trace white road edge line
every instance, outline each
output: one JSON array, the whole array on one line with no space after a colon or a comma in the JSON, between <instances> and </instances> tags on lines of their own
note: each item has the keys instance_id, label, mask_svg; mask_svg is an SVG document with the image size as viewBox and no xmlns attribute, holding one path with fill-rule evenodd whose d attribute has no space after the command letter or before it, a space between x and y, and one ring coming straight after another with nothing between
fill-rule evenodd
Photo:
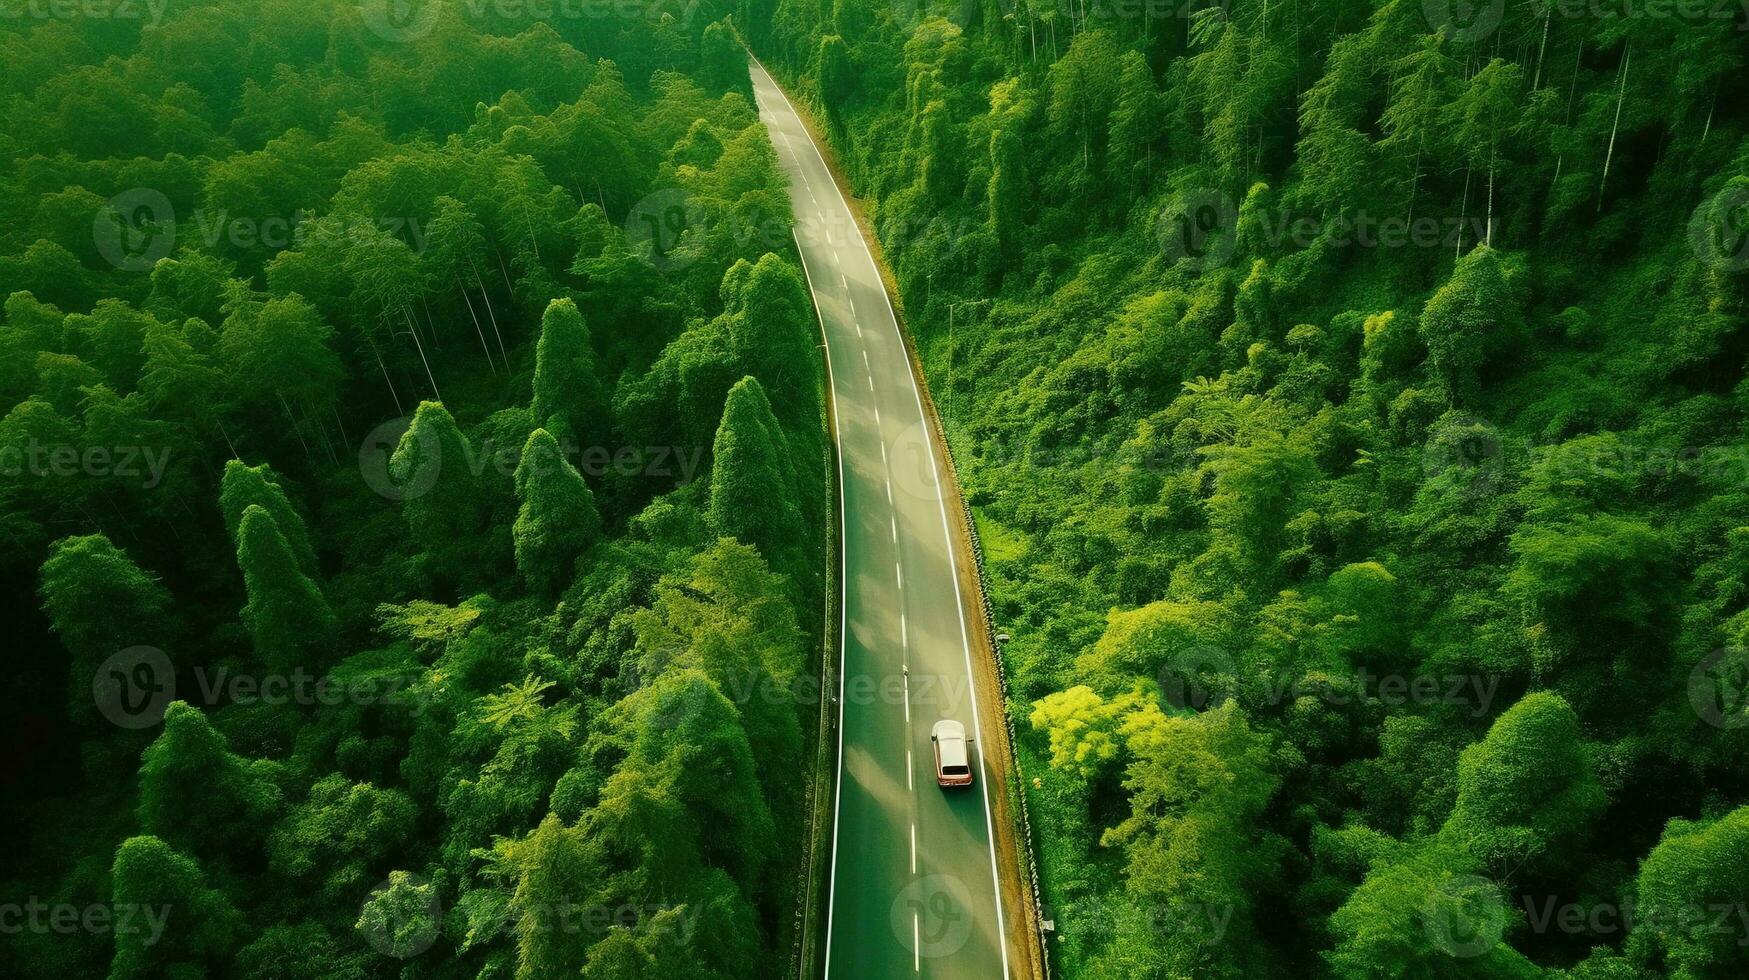
<instances>
[{"instance_id":1,"label":"white road edge line","mask_svg":"<svg viewBox=\"0 0 1749 980\"><path fill-rule=\"evenodd\" d=\"M944 494L938 493L938 501L949 559L953 574L956 597L959 606L962 641L968 675L968 690L973 704L974 736L979 745L980 783L986 814L986 824L992 871L1004 980L1010 976L1008 949L1006 943L1006 927L1001 898L1000 874L995 852L992 810L989 805L988 776L975 691L975 675L972 670L966 612L957 571L958 557L954 549L947 514ZM926 440L938 490L941 490L939 468L933 448L934 437L923 410L920 391L914 366L903 342L896 315L883 283L881 293L888 306L895 333L900 341L907 367L911 374L920 417L924 424ZM781 87L777 85L757 58L751 58L799 121L800 116ZM859 225L855 229L858 240L862 242L864 255L869 262L876 279L880 280L879 268L875 266L872 254L862 236L861 229ZM839 198L847 216L854 222L854 215L834 179L832 185ZM810 136L808 142L825 170L830 175L830 167L826 165L822 154ZM842 739L842 726L839 734ZM828 954L828 970L830 962Z\"/></svg>"},{"instance_id":2,"label":"white road edge line","mask_svg":"<svg viewBox=\"0 0 1749 980\"><path fill-rule=\"evenodd\" d=\"M828 857L829 871L828 916L824 957L826 973L830 973L833 917L836 893L836 859L842 800L844 716L846 703L844 695L846 646L848 638L847 613L848 606L847 559L848 554L843 456L841 441L841 427L843 423L836 396L835 377L831 363L831 347L820 306L816 300L816 313L827 350L826 359L828 393L833 407L835 454L838 473L840 544L840 602L841 624L840 629L837 758L837 770L835 778L832 844ZM813 296L813 286L805 252L792 227L792 236Z\"/></svg>"}]
</instances>

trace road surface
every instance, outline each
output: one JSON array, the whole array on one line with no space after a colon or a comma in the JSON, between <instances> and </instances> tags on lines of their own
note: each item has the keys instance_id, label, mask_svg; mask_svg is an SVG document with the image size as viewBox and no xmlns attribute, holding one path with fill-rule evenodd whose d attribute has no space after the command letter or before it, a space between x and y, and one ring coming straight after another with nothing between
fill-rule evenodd
<instances>
[{"instance_id":1,"label":"road surface","mask_svg":"<svg viewBox=\"0 0 1749 980\"><path fill-rule=\"evenodd\" d=\"M944 491L914 372L877 267L850 210L801 118L762 66L752 63L756 99L790 183L798 245L825 335L839 450L843 516L843 616L836 813L830 872L825 969L828 980L889 980L910 976L948 980L1008 980L1009 951L997 879L983 733L979 727L965 605L948 528ZM946 792L935 785L930 730L938 719L959 719L973 736L975 786Z\"/></svg>"}]
</instances>

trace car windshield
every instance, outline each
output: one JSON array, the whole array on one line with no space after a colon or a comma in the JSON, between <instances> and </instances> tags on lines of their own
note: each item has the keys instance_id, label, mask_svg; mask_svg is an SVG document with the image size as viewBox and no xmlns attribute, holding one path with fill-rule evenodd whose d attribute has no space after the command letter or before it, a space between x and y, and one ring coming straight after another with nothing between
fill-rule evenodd
<instances>
[{"instance_id":1,"label":"car windshield","mask_svg":"<svg viewBox=\"0 0 1749 980\"><path fill-rule=\"evenodd\" d=\"M965 766L950 765L943 767L943 774L953 776L968 774L969 768Z\"/></svg>"}]
</instances>

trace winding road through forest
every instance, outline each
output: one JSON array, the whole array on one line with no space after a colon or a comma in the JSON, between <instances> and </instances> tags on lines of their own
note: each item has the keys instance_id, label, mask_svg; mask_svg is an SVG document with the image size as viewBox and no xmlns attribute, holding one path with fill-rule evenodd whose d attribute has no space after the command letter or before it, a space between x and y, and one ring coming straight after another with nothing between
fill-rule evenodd
<instances>
[{"instance_id":1,"label":"winding road through forest","mask_svg":"<svg viewBox=\"0 0 1749 980\"><path fill-rule=\"evenodd\" d=\"M838 766L824 961L828 980L914 976L960 980L1009 978L1012 944L1029 942L1005 924L991 806L992 787L977 697L998 698L973 666L967 602L958 572L963 561L948 523L948 486L935 456L919 384L873 256L829 167L791 102L756 60L751 69L759 109L790 182L797 242L826 339L839 452L844 568ZM959 720L973 736L974 787L945 791L936 786L930 731L941 718Z\"/></svg>"}]
</instances>

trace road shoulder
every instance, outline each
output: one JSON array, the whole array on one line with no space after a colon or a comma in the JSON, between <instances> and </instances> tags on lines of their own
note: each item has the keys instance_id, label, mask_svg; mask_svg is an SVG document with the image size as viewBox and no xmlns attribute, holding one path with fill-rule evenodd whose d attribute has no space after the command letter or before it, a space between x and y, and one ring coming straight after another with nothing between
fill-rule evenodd
<instances>
[{"instance_id":1,"label":"road shoulder","mask_svg":"<svg viewBox=\"0 0 1749 980\"><path fill-rule=\"evenodd\" d=\"M1040 921L1030 845L1023 834L1018 771L1010 738L1004 679L998 666L997 653L970 515L943 429L914 340L908 328L903 299L880 242L868 220L866 205L854 194L829 141L819 129L808 104L790 100L844 198L868 246L899 325L899 331L914 372L938 465L955 490L945 500L959 578L977 691L981 693L977 707L986 744L981 748L989 775L992 824L996 839L998 880L1007 933L1013 947L1010 965L1018 979L1043 980L1049 976L1039 929Z\"/></svg>"}]
</instances>

